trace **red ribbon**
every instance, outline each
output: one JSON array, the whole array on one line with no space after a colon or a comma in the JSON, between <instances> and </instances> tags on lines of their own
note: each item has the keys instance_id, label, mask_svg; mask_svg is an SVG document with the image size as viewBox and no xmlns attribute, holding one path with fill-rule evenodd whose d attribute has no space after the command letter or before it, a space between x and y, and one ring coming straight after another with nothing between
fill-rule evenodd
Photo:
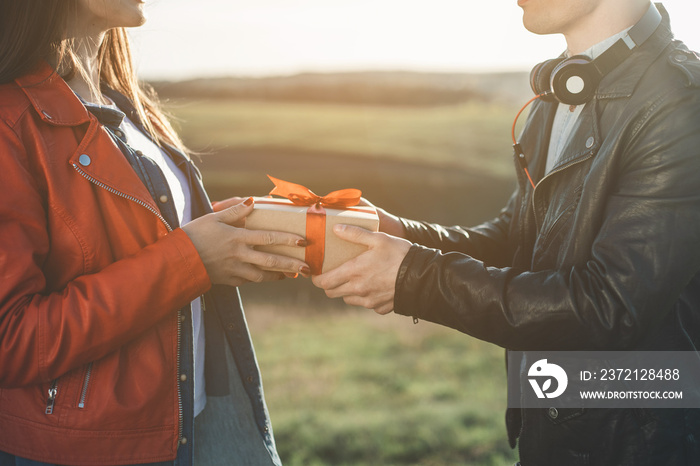
<instances>
[{"instance_id":1,"label":"red ribbon","mask_svg":"<svg viewBox=\"0 0 700 466\"><path fill-rule=\"evenodd\" d=\"M307 246L305 250L305 261L309 266L313 275L321 274L325 251L326 213L324 207L336 209L344 209L357 205L360 201L362 194L360 190L354 189L345 189L332 192L324 196L319 196L304 186L278 179L268 175L271 181L275 184L275 188L270 191L269 195L277 195L287 198L294 204L300 206L308 206L306 218L306 234Z\"/></svg>"}]
</instances>

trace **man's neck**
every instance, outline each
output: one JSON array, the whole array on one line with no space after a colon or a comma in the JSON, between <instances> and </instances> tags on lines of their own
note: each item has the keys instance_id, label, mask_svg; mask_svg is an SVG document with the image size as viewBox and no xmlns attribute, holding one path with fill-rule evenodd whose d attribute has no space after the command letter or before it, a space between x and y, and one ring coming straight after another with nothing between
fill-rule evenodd
<instances>
[{"instance_id":1,"label":"man's neck","mask_svg":"<svg viewBox=\"0 0 700 466\"><path fill-rule=\"evenodd\" d=\"M640 3L631 8L628 2L602 2L600 6L585 17L573 24L569 30L563 32L569 53L575 55L580 54L594 45L636 24L646 12L649 7L649 3Z\"/></svg>"}]
</instances>

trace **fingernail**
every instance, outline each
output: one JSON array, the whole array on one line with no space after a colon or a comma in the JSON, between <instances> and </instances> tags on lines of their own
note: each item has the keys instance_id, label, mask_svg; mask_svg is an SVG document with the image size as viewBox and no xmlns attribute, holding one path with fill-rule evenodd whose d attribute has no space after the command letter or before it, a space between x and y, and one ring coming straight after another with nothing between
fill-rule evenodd
<instances>
[{"instance_id":1,"label":"fingernail","mask_svg":"<svg viewBox=\"0 0 700 466\"><path fill-rule=\"evenodd\" d=\"M347 227L343 224L338 224L333 227L333 228L335 232L342 232Z\"/></svg>"},{"instance_id":2,"label":"fingernail","mask_svg":"<svg viewBox=\"0 0 700 466\"><path fill-rule=\"evenodd\" d=\"M252 205L254 201L252 197L248 197L244 202L243 201L244 205L248 206Z\"/></svg>"},{"instance_id":3,"label":"fingernail","mask_svg":"<svg viewBox=\"0 0 700 466\"><path fill-rule=\"evenodd\" d=\"M307 276L311 274L311 271L309 267L305 265L299 268L300 273Z\"/></svg>"},{"instance_id":4,"label":"fingernail","mask_svg":"<svg viewBox=\"0 0 700 466\"><path fill-rule=\"evenodd\" d=\"M307 241L303 239L300 239L296 241L296 245L300 247L306 247L308 245Z\"/></svg>"}]
</instances>

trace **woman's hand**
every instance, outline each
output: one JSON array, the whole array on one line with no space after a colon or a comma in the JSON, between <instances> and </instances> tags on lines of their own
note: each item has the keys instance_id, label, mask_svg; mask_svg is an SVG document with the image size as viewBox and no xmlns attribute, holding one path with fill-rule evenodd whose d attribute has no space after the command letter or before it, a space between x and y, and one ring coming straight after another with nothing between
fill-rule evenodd
<instances>
[{"instance_id":1,"label":"woman's hand","mask_svg":"<svg viewBox=\"0 0 700 466\"><path fill-rule=\"evenodd\" d=\"M283 275L294 276L298 273L309 277L310 270L307 264L294 258L256 251L253 247L260 245L284 245L296 247L306 247L305 238L294 234L281 232L248 230L244 228L246 217L253 211L253 199L249 198L242 202L196 219L182 227L195 246L213 284L222 284L237 286L250 282L259 282L283 279Z\"/></svg>"},{"instance_id":2,"label":"woman's hand","mask_svg":"<svg viewBox=\"0 0 700 466\"><path fill-rule=\"evenodd\" d=\"M212 202L212 207L215 212L219 212L224 210L235 205L239 204L243 202L248 198L245 197L233 197L220 201L216 201Z\"/></svg>"}]
</instances>

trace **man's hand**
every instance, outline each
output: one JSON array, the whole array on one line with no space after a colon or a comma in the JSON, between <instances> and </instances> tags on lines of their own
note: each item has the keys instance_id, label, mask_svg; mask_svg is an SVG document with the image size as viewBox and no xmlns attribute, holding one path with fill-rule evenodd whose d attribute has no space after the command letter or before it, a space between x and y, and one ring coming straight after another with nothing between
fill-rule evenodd
<instances>
[{"instance_id":1,"label":"man's hand","mask_svg":"<svg viewBox=\"0 0 700 466\"><path fill-rule=\"evenodd\" d=\"M384 233L374 233L358 227L345 225L336 225L333 232L343 240L367 246L369 250L339 267L324 274L312 277L313 284L325 290L327 296L331 298L342 297L347 304L361 306L369 309L373 309L379 314L386 314L394 310L395 283L399 268L411 245L407 240L391 236Z\"/></svg>"}]
</instances>

